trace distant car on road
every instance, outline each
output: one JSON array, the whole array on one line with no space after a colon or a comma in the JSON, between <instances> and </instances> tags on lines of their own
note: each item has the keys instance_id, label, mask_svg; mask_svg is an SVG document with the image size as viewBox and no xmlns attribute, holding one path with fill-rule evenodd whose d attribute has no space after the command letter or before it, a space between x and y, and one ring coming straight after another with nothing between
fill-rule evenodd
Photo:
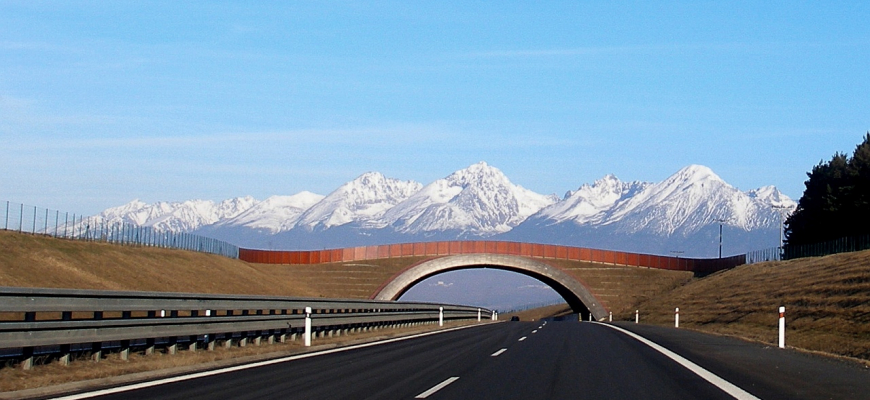
<instances>
[{"instance_id":1,"label":"distant car on road","mask_svg":"<svg viewBox=\"0 0 870 400\"><path fill-rule=\"evenodd\" d=\"M512 316L510 320L511 321L520 321L520 318L517 316Z\"/></svg>"}]
</instances>

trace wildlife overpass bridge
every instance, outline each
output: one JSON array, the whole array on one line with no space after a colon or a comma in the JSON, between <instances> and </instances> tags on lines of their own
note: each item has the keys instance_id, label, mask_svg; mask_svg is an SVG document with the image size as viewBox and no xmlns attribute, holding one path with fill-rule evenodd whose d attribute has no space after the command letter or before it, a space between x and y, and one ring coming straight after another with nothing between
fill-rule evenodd
<instances>
[{"instance_id":1,"label":"wildlife overpass bridge","mask_svg":"<svg viewBox=\"0 0 870 400\"><path fill-rule=\"evenodd\" d=\"M745 264L745 255L718 259L698 259L662 256L553 245L495 241L451 241L411 243L308 251L282 251L239 249L239 259L258 264L287 264L279 275L318 289L321 297L366 298L381 300L396 300L409 289L426 278L449 271L477 268L490 268L511 271L534 277L550 286L562 296L575 312L601 320L611 312L618 318L626 318L636 302L670 289L683 283L695 275L702 275Z\"/></svg>"}]
</instances>

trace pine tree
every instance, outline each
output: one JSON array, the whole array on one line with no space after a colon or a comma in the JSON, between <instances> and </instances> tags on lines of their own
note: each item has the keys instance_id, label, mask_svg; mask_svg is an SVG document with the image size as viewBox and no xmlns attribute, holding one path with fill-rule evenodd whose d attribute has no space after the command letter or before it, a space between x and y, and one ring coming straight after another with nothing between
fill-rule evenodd
<instances>
[{"instance_id":1,"label":"pine tree","mask_svg":"<svg viewBox=\"0 0 870 400\"><path fill-rule=\"evenodd\" d=\"M870 233L870 131L865 136L863 142L856 147L852 157L837 152L828 163L821 162L807 174L809 179L805 183L805 190L794 213L786 221L786 236L788 245L810 244Z\"/></svg>"}]
</instances>

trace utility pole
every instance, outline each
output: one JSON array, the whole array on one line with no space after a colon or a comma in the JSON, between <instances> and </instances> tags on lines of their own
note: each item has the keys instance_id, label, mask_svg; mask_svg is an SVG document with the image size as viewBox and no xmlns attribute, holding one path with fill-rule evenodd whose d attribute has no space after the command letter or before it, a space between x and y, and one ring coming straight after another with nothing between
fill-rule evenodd
<instances>
[{"instance_id":1,"label":"utility pole","mask_svg":"<svg viewBox=\"0 0 870 400\"><path fill-rule=\"evenodd\" d=\"M724 219L718 219L715 221L719 222L719 257L721 260L722 256L722 252L723 234L723 223L726 222Z\"/></svg>"}]
</instances>

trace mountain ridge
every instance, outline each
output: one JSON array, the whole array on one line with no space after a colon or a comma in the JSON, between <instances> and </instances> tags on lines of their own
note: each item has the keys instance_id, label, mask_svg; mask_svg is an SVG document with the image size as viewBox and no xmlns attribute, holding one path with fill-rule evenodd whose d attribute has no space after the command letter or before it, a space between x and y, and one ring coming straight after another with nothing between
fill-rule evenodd
<instances>
[{"instance_id":1,"label":"mountain ridge","mask_svg":"<svg viewBox=\"0 0 870 400\"><path fill-rule=\"evenodd\" d=\"M149 205L138 200L106 210L97 217L106 221L123 222L165 230L191 232L224 240L244 247L295 250L342 247L417 241L477 239L522 241L663 254L673 253L708 256L716 243L720 223L727 234L730 254L778 246L781 206L791 211L797 204L771 185L744 192L730 185L709 168L701 165L689 165L660 182L622 181L612 174L568 192L562 197L539 194L512 183L500 170L482 161L426 185L390 178L376 172L365 173L325 196L303 191L291 196L273 196L261 201L245 196L216 203L212 201L160 202Z\"/></svg>"}]
</instances>

